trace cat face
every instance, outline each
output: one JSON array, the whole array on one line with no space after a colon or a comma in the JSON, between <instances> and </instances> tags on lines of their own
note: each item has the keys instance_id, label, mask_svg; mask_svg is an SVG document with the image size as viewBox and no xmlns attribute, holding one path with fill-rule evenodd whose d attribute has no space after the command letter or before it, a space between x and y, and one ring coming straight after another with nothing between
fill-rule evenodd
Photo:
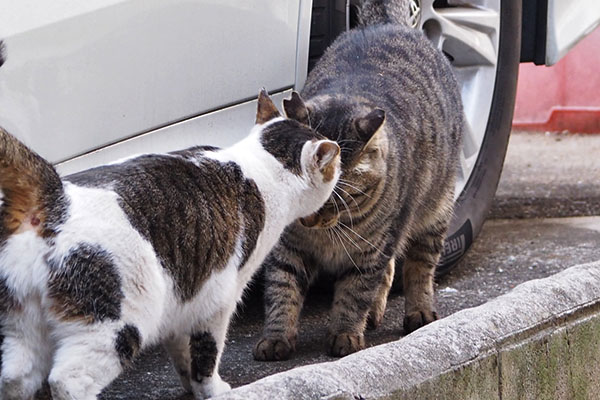
<instances>
[{"instance_id":1,"label":"cat face","mask_svg":"<svg viewBox=\"0 0 600 400\"><path fill-rule=\"evenodd\" d=\"M279 162L283 167L284 173L278 175L283 181L279 183L284 185L298 196L298 208L296 218L303 217L313 213L318 210L329 197L341 173L341 155L340 148L337 143L324 137L306 125L292 119L283 118L264 90L259 95L256 123L259 131L259 138L262 148Z\"/></svg>"},{"instance_id":2,"label":"cat face","mask_svg":"<svg viewBox=\"0 0 600 400\"><path fill-rule=\"evenodd\" d=\"M313 228L328 228L337 224L340 220L348 219L360 213L361 204L367 204L375 191L387 174L386 159L388 152L388 141L384 126L385 112L373 106L367 102L353 99L349 100L338 96L318 96L305 104L295 91L290 100L284 100L284 108L288 117L312 127L327 138L336 141L341 147L342 174L332 195L318 212L300 220L303 225Z\"/></svg>"}]
</instances>

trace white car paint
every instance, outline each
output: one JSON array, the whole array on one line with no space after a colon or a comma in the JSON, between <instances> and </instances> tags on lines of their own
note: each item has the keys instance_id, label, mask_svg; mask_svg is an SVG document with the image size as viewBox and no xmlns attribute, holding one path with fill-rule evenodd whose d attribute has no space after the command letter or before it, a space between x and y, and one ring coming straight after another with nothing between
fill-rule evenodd
<instances>
[{"instance_id":1,"label":"white car paint","mask_svg":"<svg viewBox=\"0 0 600 400\"><path fill-rule=\"evenodd\" d=\"M90 1L58 0L47 2L39 0L0 0L0 36L6 44L7 61L0 71L0 124L53 163L66 164L62 171L71 172L126 156L117 143L141 135L144 139L136 141L135 152L160 151L198 144L230 144L242 136L255 121L239 110L250 107L229 107L255 98L261 86L279 93L303 82L306 76L311 0L171 0L94 0ZM210 121L192 133L183 121L194 121L205 113ZM81 157L101 148L103 156ZM233 111L216 115L210 111L222 109ZM149 132L161 132L156 140Z\"/></svg>"},{"instance_id":2,"label":"white car paint","mask_svg":"<svg viewBox=\"0 0 600 400\"><path fill-rule=\"evenodd\" d=\"M264 86L274 93L277 105L292 86L300 90L306 80L312 0L171 0L53 0L0 0L0 34L8 48L8 61L0 71L0 124L54 163L64 175L135 154L173 150L199 144L227 145L239 140L252 125L257 89ZM433 12L432 0L422 0L424 21L432 18L441 25L441 48L459 44L468 50L455 51L466 59L458 61L457 73L463 85L463 95L469 128L461 161L463 181L467 179L480 145L487 117L479 111L489 107L497 47L497 16L499 0L449 1L454 5L470 5ZM552 65L600 22L600 0L549 0L546 64Z\"/></svg>"},{"instance_id":3,"label":"white car paint","mask_svg":"<svg viewBox=\"0 0 600 400\"><path fill-rule=\"evenodd\" d=\"M99 149L55 165L61 175L65 175L86 169L95 166L106 164L135 154L152 153L161 153L185 148L200 144L208 144L223 147L236 142L243 138L254 125L257 106L257 101L253 100L225 108L158 129ZM283 99L291 94L291 89L271 96L274 103L280 107Z\"/></svg>"},{"instance_id":4,"label":"white car paint","mask_svg":"<svg viewBox=\"0 0 600 400\"><path fill-rule=\"evenodd\" d=\"M546 58L545 63L550 66L555 64L573 47L582 39L594 30L600 23L600 0L549 0L548 7L548 15L546 53Z\"/></svg>"}]
</instances>

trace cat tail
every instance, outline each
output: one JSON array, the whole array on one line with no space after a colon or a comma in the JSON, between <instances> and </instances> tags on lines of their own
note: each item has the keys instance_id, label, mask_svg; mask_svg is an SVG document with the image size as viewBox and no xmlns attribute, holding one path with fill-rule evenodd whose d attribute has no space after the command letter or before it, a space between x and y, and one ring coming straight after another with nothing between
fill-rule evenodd
<instances>
[{"instance_id":1,"label":"cat tail","mask_svg":"<svg viewBox=\"0 0 600 400\"><path fill-rule=\"evenodd\" d=\"M380 24L385 24L389 23L394 24L399 24L407 26L411 26L410 20L409 3L410 0L362 0L359 10L359 21L360 25L365 26Z\"/></svg>"},{"instance_id":2,"label":"cat tail","mask_svg":"<svg viewBox=\"0 0 600 400\"><path fill-rule=\"evenodd\" d=\"M4 53L4 44L2 40L0 40L0 67L4 64L5 60Z\"/></svg>"},{"instance_id":3,"label":"cat tail","mask_svg":"<svg viewBox=\"0 0 600 400\"><path fill-rule=\"evenodd\" d=\"M0 127L0 244L15 232L21 232L27 230L33 230L40 236L46 238L54 235L57 224L63 217L65 206L63 185L58 174L51 164L27 147L13 136Z\"/></svg>"}]
</instances>

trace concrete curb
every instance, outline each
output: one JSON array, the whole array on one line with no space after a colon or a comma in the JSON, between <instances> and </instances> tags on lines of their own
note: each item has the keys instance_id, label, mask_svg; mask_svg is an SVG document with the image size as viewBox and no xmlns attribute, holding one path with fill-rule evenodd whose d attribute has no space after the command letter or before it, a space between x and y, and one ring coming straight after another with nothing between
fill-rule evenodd
<instances>
[{"instance_id":1,"label":"concrete curb","mask_svg":"<svg viewBox=\"0 0 600 400\"><path fill-rule=\"evenodd\" d=\"M600 371L597 367L600 361L600 262L576 266L548 278L529 281L518 286L509 293L478 307L463 310L423 328L397 341L370 348L337 361L306 366L270 376L222 395L217 399L287 399L438 398L442 399L591 398L592 391L600 390Z\"/></svg>"}]
</instances>

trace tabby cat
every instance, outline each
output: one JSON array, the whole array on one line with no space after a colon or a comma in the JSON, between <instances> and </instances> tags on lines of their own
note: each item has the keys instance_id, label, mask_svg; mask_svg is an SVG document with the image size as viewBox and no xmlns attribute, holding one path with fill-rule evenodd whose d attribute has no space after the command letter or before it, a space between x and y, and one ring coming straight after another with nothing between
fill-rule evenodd
<instances>
[{"instance_id":1,"label":"tabby cat","mask_svg":"<svg viewBox=\"0 0 600 400\"><path fill-rule=\"evenodd\" d=\"M370 1L362 7L382 7L363 13L362 25L339 36L312 70L301 95L295 94L283 103L287 116L315 129L341 146L342 175L331 198L317 213L297 221L286 229L280 241L265 261L265 323L263 335L252 352L257 360L280 360L289 358L295 347L299 314L309 287L321 271L336 276L327 345L332 356L343 356L364 348L364 330L367 324L375 328L381 323L396 263L403 262L403 280L405 300L404 332L408 333L435 320L433 277L452 213L454 189L463 132L465 127L459 87L447 58L420 32L395 22L379 1Z\"/></svg>"},{"instance_id":2,"label":"tabby cat","mask_svg":"<svg viewBox=\"0 0 600 400\"><path fill-rule=\"evenodd\" d=\"M0 320L3 339L0 396L3 400L31 399L47 378L54 400L94 399L144 348L163 341L185 388L199 398L216 395L230 388L217 374L228 323L245 286L278 239L286 225L319 209L331 194L340 173L339 146L296 121L282 118L264 90L259 96L256 124L247 137L230 148L196 147L170 153L146 155L60 178L52 166L0 128Z\"/></svg>"}]
</instances>

